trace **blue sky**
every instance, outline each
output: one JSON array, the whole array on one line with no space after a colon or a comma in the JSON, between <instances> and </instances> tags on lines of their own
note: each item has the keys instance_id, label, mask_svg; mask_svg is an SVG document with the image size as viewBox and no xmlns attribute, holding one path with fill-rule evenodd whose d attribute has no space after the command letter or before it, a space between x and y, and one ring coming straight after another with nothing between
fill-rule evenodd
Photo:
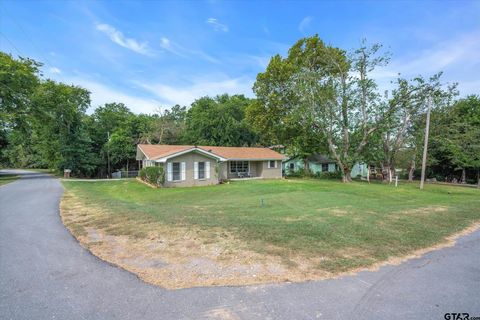
<instances>
[{"instance_id":1,"label":"blue sky","mask_svg":"<svg viewBox=\"0 0 480 320\"><path fill-rule=\"evenodd\" d=\"M271 56L278 53L284 56L297 39L317 33L327 43L347 49L354 49L364 37L370 42L380 42L393 54L391 65L375 73L375 77L384 87L399 73L408 78L420 74L427 76L444 70L444 81L458 82L461 95L480 93L480 1L467 2L457 1L374 1L370 2L348 1L283 2L279 1L184 1L5 1L0 2L0 50L15 55L28 56L44 63L43 76L61 81L80 85L92 91L92 108L107 102L124 102L135 112L153 113L158 107L169 107L175 104L187 105L200 96L227 93L242 93L253 98L252 86L257 73L264 70Z\"/></svg>"}]
</instances>

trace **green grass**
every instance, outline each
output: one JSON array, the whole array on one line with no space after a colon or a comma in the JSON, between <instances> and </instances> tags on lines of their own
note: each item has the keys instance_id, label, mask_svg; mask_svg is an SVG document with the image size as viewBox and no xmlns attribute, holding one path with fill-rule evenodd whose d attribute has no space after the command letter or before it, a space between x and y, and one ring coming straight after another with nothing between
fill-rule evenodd
<instances>
[{"instance_id":1,"label":"green grass","mask_svg":"<svg viewBox=\"0 0 480 320\"><path fill-rule=\"evenodd\" d=\"M218 230L224 230L244 242L249 248L258 252L281 256L286 261L292 256L313 257L324 257L317 268L332 271L343 271L366 265L392 257L405 255L417 249L431 246L480 219L480 190L436 185L429 185L421 192L416 184L403 184L396 188L392 185L355 182L350 184L333 181L319 180L256 180L206 187L152 189L136 181L86 182L63 181L66 189L80 199L85 205L107 210L112 217L118 216L127 217L125 226L116 231L127 234L133 230L141 230L141 226L149 220L171 226L192 227L218 234ZM105 218L103 228L109 225Z\"/></svg>"},{"instance_id":2,"label":"green grass","mask_svg":"<svg viewBox=\"0 0 480 320\"><path fill-rule=\"evenodd\" d=\"M14 181L18 179L19 177L17 175L11 174L0 174L0 186Z\"/></svg>"}]
</instances>

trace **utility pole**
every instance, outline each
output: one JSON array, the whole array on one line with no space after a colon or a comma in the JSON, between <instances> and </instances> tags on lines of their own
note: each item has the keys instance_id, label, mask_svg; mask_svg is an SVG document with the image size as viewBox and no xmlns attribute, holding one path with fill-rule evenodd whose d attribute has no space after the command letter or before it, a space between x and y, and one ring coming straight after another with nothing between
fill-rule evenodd
<instances>
[{"instance_id":1,"label":"utility pole","mask_svg":"<svg viewBox=\"0 0 480 320\"><path fill-rule=\"evenodd\" d=\"M109 147L110 135L108 130L107 133L107 161L108 173L107 177L110 178L110 162Z\"/></svg>"},{"instance_id":2,"label":"utility pole","mask_svg":"<svg viewBox=\"0 0 480 320\"><path fill-rule=\"evenodd\" d=\"M428 144L429 134L430 116L432 100L433 99L430 95L427 99L427 108L426 125L425 132L424 145L423 154L422 165L421 178L420 185L420 189L423 189L424 185L425 176L426 168L427 154Z\"/></svg>"}]
</instances>

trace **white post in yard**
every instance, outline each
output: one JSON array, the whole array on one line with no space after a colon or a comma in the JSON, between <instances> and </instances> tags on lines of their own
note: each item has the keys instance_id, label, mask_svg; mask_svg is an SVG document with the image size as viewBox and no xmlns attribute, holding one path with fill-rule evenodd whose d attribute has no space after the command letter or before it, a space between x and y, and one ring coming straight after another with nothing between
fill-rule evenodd
<instances>
[{"instance_id":1,"label":"white post in yard","mask_svg":"<svg viewBox=\"0 0 480 320\"><path fill-rule=\"evenodd\" d=\"M398 176L396 176L395 179L395 187L398 187Z\"/></svg>"}]
</instances>

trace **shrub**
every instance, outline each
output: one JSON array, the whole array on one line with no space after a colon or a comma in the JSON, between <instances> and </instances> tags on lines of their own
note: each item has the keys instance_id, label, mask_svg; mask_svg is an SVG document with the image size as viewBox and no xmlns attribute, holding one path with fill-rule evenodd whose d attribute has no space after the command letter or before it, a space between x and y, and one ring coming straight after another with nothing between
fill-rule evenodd
<instances>
[{"instance_id":1,"label":"shrub","mask_svg":"<svg viewBox=\"0 0 480 320\"><path fill-rule=\"evenodd\" d=\"M288 172L287 177L295 177L300 178L311 177L312 175L311 173L303 168L299 168L294 171L289 171L289 174Z\"/></svg>"},{"instance_id":2,"label":"shrub","mask_svg":"<svg viewBox=\"0 0 480 320\"><path fill-rule=\"evenodd\" d=\"M316 174L317 177L321 179L341 179L342 175L340 171L336 171L332 172L320 172Z\"/></svg>"},{"instance_id":3,"label":"shrub","mask_svg":"<svg viewBox=\"0 0 480 320\"><path fill-rule=\"evenodd\" d=\"M139 174L141 179L153 185L160 186L162 186L165 180L165 176L164 172L163 167L159 166L155 166L153 167L147 167L142 169Z\"/></svg>"},{"instance_id":4,"label":"shrub","mask_svg":"<svg viewBox=\"0 0 480 320\"><path fill-rule=\"evenodd\" d=\"M146 181L146 172L145 168L144 168L140 170L139 175L140 179L144 181Z\"/></svg>"}]
</instances>

